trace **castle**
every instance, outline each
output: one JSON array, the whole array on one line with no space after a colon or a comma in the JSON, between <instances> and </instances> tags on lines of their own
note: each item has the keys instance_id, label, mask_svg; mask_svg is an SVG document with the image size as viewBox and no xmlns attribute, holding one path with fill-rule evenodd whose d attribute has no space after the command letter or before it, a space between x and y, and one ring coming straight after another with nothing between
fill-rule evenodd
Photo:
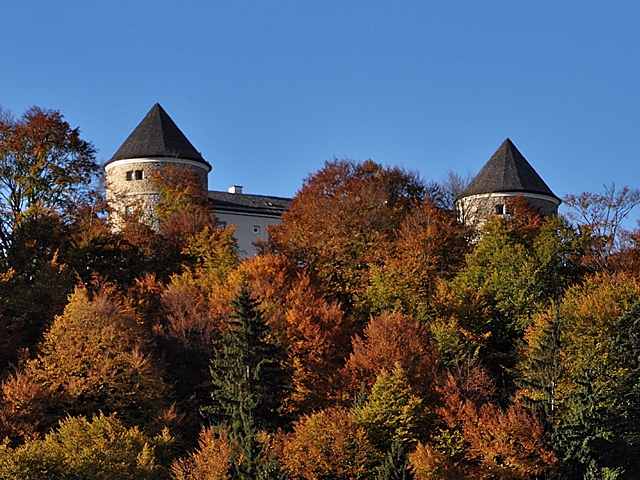
<instances>
[{"instance_id":1,"label":"castle","mask_svg":"<svg viewBox=\"0 0 640 480\"><path fill-rule=\"evenodd\" d=\"M157 224L154 209L159 200L159 196L151 181L152 172L160 172L168 165L176 165L187 166L193 170L212 203L219 226L236 225L235 234L241 257L251 256L257 253L254 242L266 239L266 227L279 223L282 213L289 209L290 199L271 196L251 195L243 193L241 186L231 186L227 192L209 191L207 177L212 167L203 158L160 105L156 104L129 136L105 166L107 181L107 199L111 208L110 222L117 230L125 214L132 214L134 209L141 209L141 217L152 226Z\"/></svg>"},{"instance_id":2,"label":"castle","mask_svg":"<svg viewBox=\"0 0 640 480\"><path fill-rule=\"evenodd\" d=\"M213 209L220 226L236 225L235 234L241 257L247 257L257 253L254 242L266 239L266 227L279 223L282 214L289 209L291 200L287 198L245 194L240 186L231 186L227 192L209 191L207 177L212 167L195 148L160 105L156 104L129 136L109 161L104 166L107 178L107 198L112 211L109 222L118 230L124 216L140 208L142 219L153 226L158 224L153 207L159 202L159 195L151 183L152 172L162 172L167 165L181 165L192 169L212 203ZM545 215L554 215L561 201L549 188L508 138L479 172L456 202L462 220L467 224L478 225L489 215L509 215L504 199L522 195Z\"/></svg>"},{"instance_id":3,"label":"castle","mask_svg":"<svg viewBox=\"0 0 640 480\"><path fill-rule=\"evenodd\" d=\"M550 189L508 137L471 182L455 203L462 219L466 224L479 226L488 215L508 215L507 206L505 200L521 195L528 200L530 204L544 215L551 216L556 214L561 201Z\"/></svg>"}]
</instances>

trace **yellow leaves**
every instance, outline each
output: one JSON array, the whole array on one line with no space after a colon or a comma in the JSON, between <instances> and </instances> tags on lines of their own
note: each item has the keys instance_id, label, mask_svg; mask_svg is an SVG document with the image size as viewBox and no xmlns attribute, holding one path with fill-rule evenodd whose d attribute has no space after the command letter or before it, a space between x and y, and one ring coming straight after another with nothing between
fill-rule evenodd
<instances>
[{"instance_id":1,"label":"yellow leaves","mask_svg":"<svg viewBox=\"0 0 640 480\"><path fill-rule=\"evenodd\" d=\"M284 468L293 478L301 478L307 480L322 480L330 478L359 479L367 472L374 454L373 449L367 438L365 430L354 423L352 414L347 409L334 408L325 410L302 418L295 424L294 433L288 436L285 440L282 459Z\"/></svg>"},{"instance_id":2,"label":"yellow leaves","mask_svg":"<svg viewBox=\"0 0 640 480\"><path fill-rule=\"evenodd\" d=\"M374 444L384 450L394 441L399 441L406 446L416 441L420 427L424 427L426 412L421 398L415 395L408 384L403 370L400 364L396 363L392 372L384 370L380 372L365 404L355 409L354 416L355 423L365 428Z\"/></svg>"},{"instance_id":3,"label":"yellow leaves","mask_svg":"<svg viewBox=\"0 0 640 480\"><path fill-rule=\"evenodd\" d=\"M203 428L200 433L199 444L197 450L184 458L174 460L171 469L171 473L176 480L226 480L230 478L229 469L231 463L232 451L226 432L217 435L212 428Z\"/></svg>"}]
</instances>

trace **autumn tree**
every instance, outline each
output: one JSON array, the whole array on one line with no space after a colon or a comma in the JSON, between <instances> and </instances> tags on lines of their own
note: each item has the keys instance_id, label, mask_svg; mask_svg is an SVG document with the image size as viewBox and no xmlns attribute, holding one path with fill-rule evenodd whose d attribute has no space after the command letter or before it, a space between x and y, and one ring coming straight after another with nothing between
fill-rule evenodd
<instances>
[{"instance_id":1,"label":"autumn tree","mask_svg":"<svg viewBox=\"0 0 640 480\"><path fill-rule=\"evenodd\" d=\"M372 387L375 383L378 376L382 371L393 372L397 364L402 368L409 384L422 397L429 402L434 396L434 382L437 370L438 357L430 337L428 327L406 315L395 313L384 312L380 315L372 318L361 336L357 335L353 339L353 351L345 366L345 374L350 381L353 393L357 392L362 384Z\"/></svg>"},{"instance_id":2,"label":"autumn tree","mask_svg":"<svg viewBox=\"0 0 640 480\"><path fill-rule=\"evenodd\" d=\"M342 369L351 349L350 339L354 329L353 322L346 317L337 302L329 300L313 286L308 275L300 274L286 297L284 319L286 323L282 333L286 347L288 360L292 368L293 388L287 402L289 409L296 412L309 413L315 410L328 407L339 398L344 388Z\"/></svg>"},{"instance_id":3,"label":"autumn tree","mask_svg":"<svg viewBox=\"0 0 640 480\"><path fill-rule=\"evenodd\" d=\"M270 244L272 249L285 255L300 266L308 267L327 291L337 296L347 310L359 306L365 285L369 263L382 239L394 237L394 233L413 206L421 202L428 193L428 187L416 175L396 167L384 167L370 160L361 163L335 159L325 163L324 168L307 178L292 203L290 211L283 215L281 224L270 228Z\"/></svg>"},{"instance_id":4,"label":"autumn tree","mask_svg":"<svg viewBox=\"0 0 640 480\"><path fill-rule=\"evenodd\" d=\"M417 479L428 478L418 472L442 473L442 478L497 479L527 479L540 477L554 472L558 458L548 446L543 424L536 416L526 412L521 406L513 404L504 409L495 400L493 383L480 366L472 364L464 364L444 376L440 388L442 403L438 410L444 425L439 434L432 438L429 445L421 445L411 459Z\"/></svg>"},{"instance_id":5,"label":"autumn tree","mask_svg":"<svg viewBox=\"0 0 640 480\"><path fill-rule=\"evenodd\" d=\"M170 461L169 450L173 442L167 431L152 437L147 436L135 427L126 428L115 416L98 414L89 421L83 417L69 417L61 421L58 427L49 433L43 439L31 438L25 444L15 448L10 448L5 441L0 447L0 478L34 480L45 478L54 480L74 478L109 479L170 479L169 472L166 464Z\"/></svg>"},{"instance_id":6,"label":"autumn tree","mask_svg":"<svg viewBox=\"0 0 640 480\"><path fill-rule=\"evenodd\" d=\"M565 474L567 478L581 478L585 475L603 476L605 472L618 471L620 478L634 478L640 467L628 452L636 450L640 433L636 427L638 404L634 385L638 384L636 318L638 311L634 306L640 299L640 285L637 279L624 274L610 275L600 274L569 290L561 305L560 341L562 364L562 374L558 382L556 395L558 407L552 426L554 446L564 457Z\"/></svg>"},{"instance_id":7,"label":"autumn tree","mask_svg":"<svg viewBox=\"0 0 640 480\"><path fill-rule=\"evenodd\" d=\"M426 435L426 417L422 399L416 396L408 384L402 368L398 362L391 373L384 369L378 376L371 392L363 403L354 409L354 421L368 432L371 441L381 453L389 453L389 448L394 442L398 442L405 450L414 445L421 435Z\"/></svg>"},{"instance_id":8,"label":"autumn tree","mask_svg":"<svg viewBox=\"0 0 640 480\"><path fill-rule=\"evenodd\" d=\"M442 209L428 197L424 202L412 209L401 223L393 238L381 239L379 248L380 252L378 261L370 267L370 284L367 289L366 296L372 312L378 312L385 309L416 315L420 318L426 318L434 313L430 302L440 279L451 279L464 264L465 256L470 250L469 239L472 233L459 222L455 212Z\"/></svg>"},{"instance_id":9,"label":"autumn tree","mask_svg":"<svg viewBox=\"0 0 640 480\"><path fill-rule=\"evenodd\" d=\"M24 215L35 207L46 208L52 207L61 212L67 212L74 206L76 197L85 194L91 189L93 181L99 170L99 166L95 160L95 149L91 144L81 139L79 129L70 127L59 112L33 107L25 112L20 119L0 118L0 208L2 215L0 223L0 243L5 253L12 242L14 230L22 220Z\"/></svg>"},{"instance_id":10,"label":"autumn tree","mask_svg":"<svg viewBox=\"0 0 640 480\"><path fill-rule=\"evenodd\" d=\"M226 480L231 478L229 472L231 464L232 449L228 441L228 436L225 431L217 435L214 430L210 428L203 428L200 435L198 448L184 458L175 459L171 467L171 472L174 479L179 480Z\"/></svg>"},{"instance_id":11,"label":"autumn tree","mask_svg":"<svg viewBox=\"0 0 640 480\"><path fill-rule=\"evenodd\" d=\"M52 426L67 415L93 415L100 411L107 413L118 412L121 420L128 426L136 425L155 431L170 418L164 416L170 412L165 385L157 370L143 352L144 345L135 313L125 307L112 286L103 286L95 294L79 286L62 315L58 316L47 332L37 357L27 361L23 368L29 380L21 383L28 389L33 389L33 382L40 385L40 394L27 396L30 402L20 404L26 396L15 382L13 388L3 387L3 410L18 408L25 414L30 411L43 411L39 421L41 430Z\"/></svg>"},{"instance_id":12,"label":"autumn tree","mask_svg":"<svg viewBox=\"0 0 640 480\"><path fill-rule=\"evenodd\" d=\"M141 267L142 273L153 273L161 280L167 282L173 274L179 274L189 266L198 266L213 267L213 262L218 262L222 268L224 261L229 269L237 260L235 241L233 237L233 227L220 228L215 217L212 205L207 196L207 192L194 170L186 166L168 165L163 168L161 172L150 172L150 179L152 186L158 193L158 203L153 207L157 221L152 226L142 215L141 210L120 218L117 235L136 249L144 254L145 262Z\"/></svg>"},{"instance_id":13,"label":"autumn tree","mask_svg":"<svg viewBox=\"0 0 640 480\"><path fill-rule=\"evenodd\" d=\"M602 193L583 192L578 195L567 195L562 199L569 209L568 215L570 219L577 223L583 232L590 240L589 258L585 259L592 263L591 268L598 269L606 267L610 256L623 247L628 238L628 234L624 222L631 212L640 202L640 190L625 186L617 190L615 184L605 185Z\"/></svg>"},{"instance_id":14,"label":"autumn tree","mask_svg":"<svg viewBox=\"0 0 640 480\"><path fill-rule=\"evenodd\" d=\"M300 418L294 425L294 432L286 438L283 450L283 465L290 478L310 480L346 480L367 478L372 469L376 457L375 452L369 441L365 429L354 424L353 413L347 409L331 408Z\"/></svg>"},{"instance_id":15,"label":"autumn tree","mask_svg":"<svg viewBox=\"0 0 640 480\"><path fill-rule=\"evenodd\" d=\"M70 239L72 226L75 222L77 207L82 202L89 202L96 190L100 168L95 159L95 149L90 143L80 139L79 128L72 129L59 112L32 107L17 119L6 113L0 116L0 271L4 277L0 287L0 304L4 322L2 336L10 340L11 346L2 352L2 369L8 362L15 363L20 350L33 348L44 330L62 309L76 281L73 269L67 266L66 254L71 247ZM23 335L13 335L18 330L22 331Z\"/></svg>"},{"instance_id":16,"label":"autumn tree","mask_svg":"<svg viewBox=\"0 0 640 480\"><path fill-rule=\"evenodd\" d=\"M455 294L447 302L468 298L473 299L473 315L469 316L465 310L460 310L459 325L479 338L487 340L481 345L480 354L486 365L494 374L505 380L501 387L508 391L512 389L510 369L515 366L517 355L515 346L536 313L546 310L552 301L560 298L565 290L579 279L579 270L575 257L580 254L580 240L575 231L560 217L546 219L538 226L535 214L532 218L534 224L517 216L513 219L489 218L483 227L482 236L475 249L467 258L467 266L460 270L451 284ZM438 307L446 312L447 304Z\"/></svg>"}]
</instances>

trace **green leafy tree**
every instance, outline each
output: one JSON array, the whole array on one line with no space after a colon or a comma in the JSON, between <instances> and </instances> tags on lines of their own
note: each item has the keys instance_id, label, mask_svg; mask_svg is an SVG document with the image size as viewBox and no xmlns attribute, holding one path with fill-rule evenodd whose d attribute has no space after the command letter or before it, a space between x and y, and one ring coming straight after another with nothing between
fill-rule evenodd
<instances>
[{"instance_id":1,"label":"green leafy tree","mask_svg":"<svg viewBox=\"0 0 640 480\"><path fill-rule=\"evenodd\" d=\"M482 237L473 253L467 257L467 266L461 270L452 283L455 299L474 298L474 303L471 316L464 316L458 319L459 325L485 341L481 346L480 354L484 363L494 375L505 380L502 386L506 395L512 394L511 371L515 367L517 356L516 345L536 314L546 310L554 300L558 300L566 289L579 279L578 268L573 258L580 253L580 240L573 229L560 218L528 221L526 217L516 216L510 220L489 217L482 231Z\"/></svg>"},{"instance_id":2,"label":"green leafy tree","mask_svg":"<svg viewBox=\"0 0 640 480\"><path fill-rule=\"evenodd\" d=\"M520 353L520 359L517 367L518 373L516 383L519 387L516 396L519 403L534 411L541 413L551 422L558 409L558 385L562 376L564 363L562 357L560 339L561 327L560 310L558 306L552 306L548 311L537 315L534 319L534 324L527 328L524 337L524 344Z\"/></svg>"},{"instance_id":3,"label":"green leafy tree","mask_svg":"<svg viewBox=\"0 0 640 480\"><path fill-rule=\"evenodd\" d=\"M37 480L45 478L53 480L72 479L136 480L147 479L161 480L170 478L167 466L169 459L169 451L173 440L166 430L154 437L148 437L135 427L127 428L114 416L106 416L101 414L90 421L83 417L69 417L61 422L57 429L49 433L42 439L30 439L25 444L14 449L9 447L6 442L0 445L0 478L20 480Z\"/></svg>"},{"instance_id":4,"label":"green leafy tree","mask_svg":"<svg viewBox=\"0 0 640 480\"><path fill-rule=\"evenodd\" d=\"M570 289L562 304L562 319L560 340L563 360L563 374L558 383L559 408L553 423L553 438L556 449L563 455L567 478L597 478L616 473L621 478L636 478L640 467L633 453L637 450L640 436L638 411L640 407L636 385L640 382L638 367L638 331L637 318L639 311L635 305L640 299L640 285L635 278L623 274L613 275L598 275L586 281L584 285Z\"/></svg>"},{"instance_id":5,"label":"green leafy tree","mask_svg":"<svg viewBox=\"0 0 640 480\"><path fill-rule=\"evenodd\" d=\"M256 479L261 473L260 461L264 450L257 437L258 430L270 431L279 425L283 401L287 391L289 380L288 372L280 365L284 354L279 347L269 336L269 329L260 311L256 300L252 299L244 283L233 302L234 315L228 319L228 330L219 342L212 361L211 372L213 387L212 394L213 404L203 409L203 413L214 423L228 428L230 441L238 445L241 454L234 457L233 468L238 478Z\"/></svg>"},{"instance_id":6,"label":"green leafy tree","mask_svg":"<svg viewBox=\"0 0 640 480\"><path fill-rule=\"evenodd\" d=\"M424 409L421 399L414 394L406 379L404 371L398 362L392 372L382 371L378 376L370 394L365 403L354 411L354 421L368 432L372 443L384 453L394 441L400 442L403 446L408 447L415 444L419 436L421 428L425 426Z\"/></svg>"}]
</instances>

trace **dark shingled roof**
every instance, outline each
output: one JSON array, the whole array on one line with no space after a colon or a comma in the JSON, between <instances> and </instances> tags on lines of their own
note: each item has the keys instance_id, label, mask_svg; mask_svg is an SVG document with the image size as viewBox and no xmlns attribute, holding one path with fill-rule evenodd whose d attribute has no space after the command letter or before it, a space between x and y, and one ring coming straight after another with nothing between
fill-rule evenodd
<instances>
[{"instance_id":1,"label":"dark shingled roof","mask_svg":"<svg viewBox=\"0 0 640 480\"><path fill-rule=\"evenodd\" d=\"M160 105L156 103L146 116L129 136L108 163L118 160L124 159L161 157L185 159L203 163L211 170L211 167L203 158Z\"/></svg>"},{"instance_id":2,"label":"dark shingled roof","mask_svg":"<svg viewBox=\"0 0 640 480\"><path fill-rule=\"evenodd\" d=\"M291 199L278 197L232 193L216 191L209 191L208 194L214 205L214 210L219 211L227 211L231 213L252 213L272 215L281 215L290 208Z\"/></svg>"},{"instance_id":3,"label":"dark shingled roof","mask_svg":"<svg viewBox=\"0 0 640 480\"><path fill-rule=\"evenodd\" d=\"M459 198L479 194L505 192L535 193L549 196L554 198L558 198L550 189L511 141L507 138L468 186Z\"/></svg>"}]
</instances>

